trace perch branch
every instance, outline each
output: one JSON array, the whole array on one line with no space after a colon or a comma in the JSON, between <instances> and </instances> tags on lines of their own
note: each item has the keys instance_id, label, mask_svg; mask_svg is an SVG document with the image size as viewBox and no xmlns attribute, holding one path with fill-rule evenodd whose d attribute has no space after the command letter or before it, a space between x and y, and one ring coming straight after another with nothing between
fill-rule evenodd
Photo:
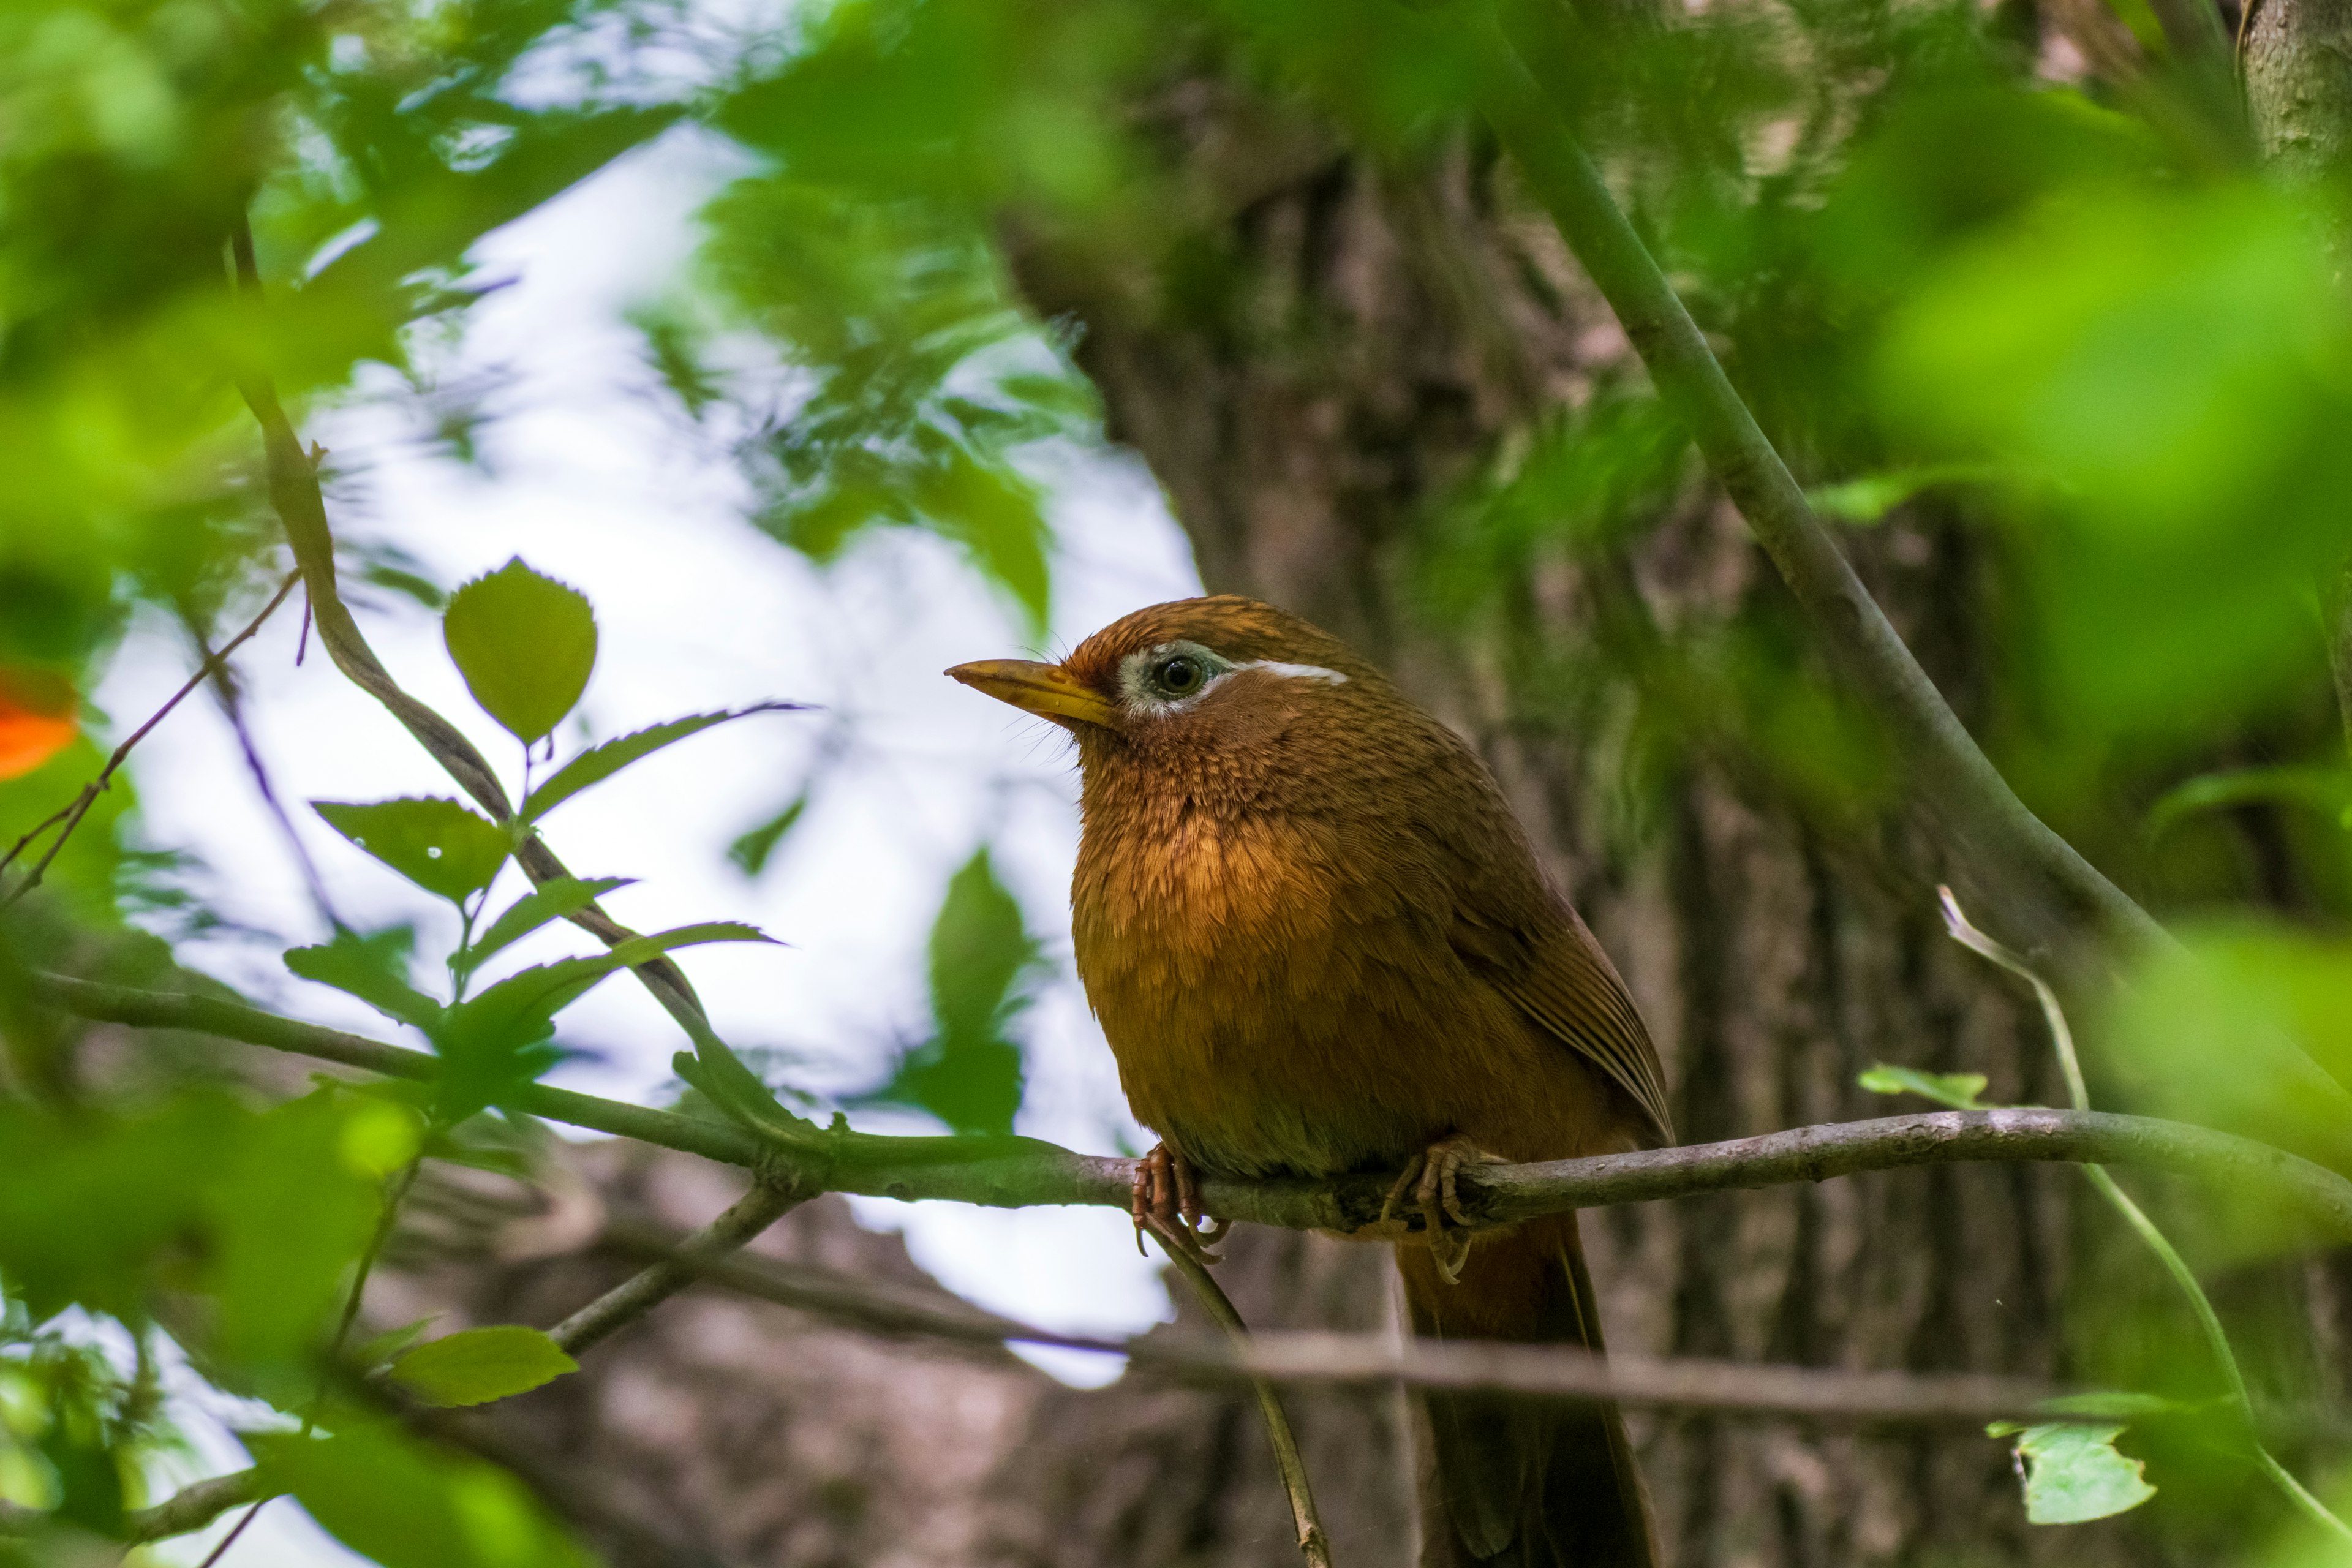
<instances>
[{"instance_id":1,"label":"perch branch","mask_svg":"<svg viewBox=\"0 0 2352 1568\"><path fill-rule=\"evenodd\" d=\"M1614 311L1667 405L1674 409L1836 661L1889 725L1931 810L1967 844L1972 862L2008 868L2008 876L1986 875L2005 922L2043 933L2051 929L2049 891L2057 894L2065 915L2093 914L2112 936L2163 940L2154 920L2023 805L1972 739L1840 551L1609 190L1594 163L1499 26L1488 18L1487 118L1574 254ZM2022 886L2021 873L2042 886Z\"/></svg>"},{"instance_id":2,"label":"perch branch","mask_svg":"<svg viewBox=\"0 0 2352 1568\"><path fill-rule=\"evenodd\" d=\"M1558 1162L1475 1168L1463 1175L1462 1208L1474 1226L1507 1224L1560 1210L1818 1181L1865 1172L1948 1163L2042 1161L2126 1164L2162 1169L2266 1193L2330 1237L2352 1238L2352 1179L2254 1141L2158 1119L2107 1113L2021 1108L1922 1113L1803 1128L1720 1142ZM765 1144L741 1127L537 1085L515 1097L513 1110L747 1167L771 1158L808 1188L907 1199L941 1199L999 1207L1063 1205L1129 1207L1132 1161L1079 1154L1032 1139L891 1137L845 1131L823 1135L823 1151ZM139 1026L192 1030L331 1060L411 1081L432 1082L439 1068L431 1056L207 997L156 993L42 974L34 981L37 994L78 1016ZM1206 1182L1202 1192L1212 1215L1283 1226L1374 1234L1390 1178L1374 1173L1323 1182Z\"/></svg>"}]
</instances>

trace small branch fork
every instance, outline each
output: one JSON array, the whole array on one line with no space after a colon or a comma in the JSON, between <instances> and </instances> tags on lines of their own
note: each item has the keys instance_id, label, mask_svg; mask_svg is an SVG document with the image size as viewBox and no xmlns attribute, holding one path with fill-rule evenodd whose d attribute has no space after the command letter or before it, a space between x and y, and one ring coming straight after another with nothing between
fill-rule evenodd
<instances>
[{"instance_id":1,"label":"small branch fork","mask_svg":"<svg viewBox=\"0 0 2352 1568\"><path fill-rule=\"evenodd\" d=\"M258 615L222 648L205 658L193 675L163 705L118 746L100 771L68 805L34 826L0 858L0 873L4 873L48 828L58 826L58 835L22 880L0 896L0 909L10 907L40 885L49 867L137 745L193 691L226 668L228 657L254 636L289 595L300 574L290 573Z\"/></svg>"}]
</instances>

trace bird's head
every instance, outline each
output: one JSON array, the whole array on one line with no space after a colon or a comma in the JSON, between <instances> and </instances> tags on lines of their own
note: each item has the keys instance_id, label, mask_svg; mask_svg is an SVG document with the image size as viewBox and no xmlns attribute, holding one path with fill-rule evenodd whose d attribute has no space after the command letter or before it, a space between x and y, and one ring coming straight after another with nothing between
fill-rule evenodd
<instances>
[{"instance_id":1,"label":"bird's head","mask_svg":"<svg viewBox=\"0 0 2352 1568\"><path fill-rule=\"evenodd\" d=\"M1219 753L1227 757L1277 746L1286 735L1334 731L1398 700L1385 677L1334 637L1286 612L1245 597L1226 595L1171 602L1134 612L1087 637L1061 663L993 659L961 665L945 672L959 681L1073 731L1088 763L1107 752L1150 755Z\"/></svg>"}]
</instances>

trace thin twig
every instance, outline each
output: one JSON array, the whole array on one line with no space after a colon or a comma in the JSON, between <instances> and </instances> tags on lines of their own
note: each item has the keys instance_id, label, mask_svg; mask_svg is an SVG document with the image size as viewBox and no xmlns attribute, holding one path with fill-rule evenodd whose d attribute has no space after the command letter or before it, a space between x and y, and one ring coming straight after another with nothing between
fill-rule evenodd
<instances>
[{"instance_id":1,"label":"thin twig","mask_svg":"<svg viewBox=\"0 0 2352 1568\"><path fill-rule=\"evenodd\" d=\"M2247 1385L2226 1331L2200 1281L2162 1231L2100 1164L2084 1163L2084 1175L2158 1257L2189 1302L2214 1359L2222 1373L2231 1402L2244 1420L2247 1436L2259 1468L2307 1518L2351 1543L2352 1527L2320 1502L2268 1449L2256 1433L2254 1413ZM1962 945L2029 983L2040 1003L2075 1112L2089 1112L2089 1096L2070 1026L2055 992L2034 968L1969 921L1948 887L1937 889L1948 931Z\"/></svg>"},{"instance_id":2,"label":"thin twig","mask_svg":"<svg viewBox=\"0 0 2352 1568\"><path fill-rule=\"evenodd\" d=\"M2173 1171L2236 1189L2263 1193L2328 1236L2352 1239L2352 1179L2257 1142L2156 1118L2022 1108L1921 1113L1810 1127L1721 1142L1543 1163L1475 1167L1462 1176L1461 1208L1475 1226L1507 1224L1567 1209L1811 1182L1868 1172L1951 1163L2042 1161L2127 1164ZM827 1133L828 1159L803 1164L732 1123L682 1115L535 1084L515 1096L512 1110L748 1167L768 1158L792 1167L811 1188L905 1199L946 1199L999 1208L1067 1204L1129 1207L1133 1161L1078 1154L1036 1139L888 1137L854 1132ZM214 1035L349 1065L395 1079L430 1084L441 1070L435 1057L205 996L151 992L37 973L35 994L80 1017ZM1373 1227L1391 1178L1376 1173L1329 1181L1205 1182L1202 1198L1211 1215L1290 1227L1359 1232Z\"/></svg>"},{"instance_id":3,"label":"thin twig","mask_svg":"<svg viewBox=\"0 0 2352 1568\"><path fill-rule=\"evenodd\" d=\"M575 1355L645 1316L657 1304L694 1284L713 1264L743 1247L811 1194L785 1181L760 1178L741 1198L709 1225L680 1240L674 1253L571 1314L547 1333L560 1347Z\"/></svg>"},{"instance_id":4,"label":"thin twig","mask_svg":"<svg viewBox=\"0 0 2352 1568\"><path fill-rule=\"evenodd\" d=\"M1305 1463L1274 1381L1255 1374L1250 1378L1293 1517L1298 1548L1310 1568L1333 1568L1328 1542L1319 1522ZM1198 1242L1171 1234L1155 1216L1147 1221L1154 1237L1209 1315L1237 1347L1246 1352L1252 1339L1246 1325L1202 1259Z\"/></svg>"},{"instance_id":5,"label":"thin twig","mask_svg":"<svg viewBox=\"0 0 2352 1568\"><path fill-rule=\"evenodd\" d=\"M242 698L234 670L224 663L214 668L213 689L217 706L236 736L249 773L265 805L273 817L303 877L318 910L333 925L341 925L317 867L275 788L244 713ZM212 657L207 634L190 607L181 605L182 623L200 655L209 663Z\"/></svg>"},{"instance_id":6,"label":"thin twig","mask_svg":"<svg viewBox=\"0 0 2352 1568\"><path fill-rule=\"evenodd\" d=\"M284 601L299 575L290 574L258 615L222 649L204 660L196 671L152 715L118 746L98 775L84 786L74 801L50 816L0 858L0 871L16 858L43 829L62 820L63 827L22 882L0 899L0 909L7 908L39 886L49 867L133 750L184 699L223 667L227 658L253 636Z\"/></svg>"},{"instance_id":7,"label":"thin twig","mask_svg":"<svg viewBox=\"0 0 2352 1568\"><path fill-rule=\"evenodd\" d=\"M202 1561L198 1568L214 1568L247 1529L252 1525L259 1513L271 1499L263 1498L255 1501L246 1513Z\"/></svg>"},{"instance_id":8,"label":"thin twig","mask_svg":"<svg viewBox=\"0 0 2352 1568\"><path fill-rule=\"evenodd\" d=\"M373 650L339 594L333 541L317 472L267 375L250 366L238 379L239 391L264 432L267 486L308 590L307 606L331 658L344 675L386 707L459 786L500 826L512 823L512 805L493 767L454 724L400 687ZM814 1136L815 1130L781 1108L712 1029L698 998L679 965L666 956L632 966L632 972L686 1033L715 1082L709 1086L723 1106L780 1140ZM236 289L251 309L258 310L263 300L249 222L241 213L230 240ZM514 858L536 887L572 874L534 829L520 837ZM638 935L592 901L565 918L612 948Z\"/></svg>"},{"instance_id":9,"label":"thin twig","mask_svg":"<svg viewBox=\"0 0 2352 1568\"><path fill-rule=\"evenodd\" d=\"M1837 663L1864 693L1914 763L1911 773L1929 806L1969 844L1979 865L1992 858L2010 873L1991 876L2004 921L2041 933L2062 928L2076 914L2092 913L2113 936L2158 942L2164 934L2149 915L2027 808L1974 742L1836 545L1613 197L1591 158L1496 21L1479 12L1486 40L1486 116L1570 247L1612 309L1664 399L1682 421ZM2020 886L2021 873L2042 886Z\"/></svg>"}]
</instances>

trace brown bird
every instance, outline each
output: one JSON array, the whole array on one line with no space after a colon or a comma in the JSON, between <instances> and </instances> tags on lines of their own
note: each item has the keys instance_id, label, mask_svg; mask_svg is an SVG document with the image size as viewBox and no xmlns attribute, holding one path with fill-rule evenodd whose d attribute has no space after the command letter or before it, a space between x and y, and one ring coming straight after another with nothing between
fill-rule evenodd
<instances>
[{"instance_id":1,"label":"brown bird","mask_svg":"<svg viewBox=\"0 0 2352 1568\"><path fill-rule=\"evenodd\" d=\"M1428 1215L1427 1237L1395 1246L1413 1332L1427 1337L1603 1346L1573 1213L1468 1236L1447 1222L1454 1179L1465 1163L1589 1156L1671 1140L1656 1052L1620 977L1573 908L1544 875L1491 773L1467 745L1331 635L1246 597L1219 596L1153 605L1095 633L1059 665L1001 659L956 667L951 677L1072 731L1081 759L1083 833L1073 891L1076 965L1137 1117L1163 1139L1139 1173L1136 1212L1192 1245L1199 1215L1195 1170L1243 1177L1404 1169L1396 1190ZM1420 1406L1424 1568L1607 1568L1655 1563L1649 1504L1616 1410L1431 1394Z\"/></svg>"}]
</instances>

